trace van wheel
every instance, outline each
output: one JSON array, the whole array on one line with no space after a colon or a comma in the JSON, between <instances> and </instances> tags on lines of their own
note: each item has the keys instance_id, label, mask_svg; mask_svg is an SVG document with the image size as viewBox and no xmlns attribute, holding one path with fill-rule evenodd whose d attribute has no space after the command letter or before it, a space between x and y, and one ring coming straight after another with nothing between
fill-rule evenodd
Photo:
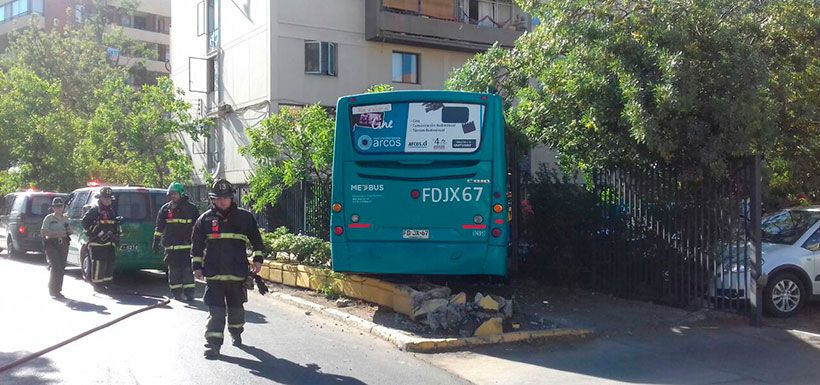
<instances>
[{"instance_id":1,"label":"van wheel","mask_svg":"<svg viewBox=\"0 0 820 385\"><path fill-rule=\"evenodd\" d=\"M7 243L6 247L8 258L12 259L17 258L21 257L21 252L14 248L13 241L10 234L7 237Z\"/></svg>"},{"instance_id":2,"label":"van wheel","mask_svg":"<svg viewBox=\"0 0 820 385\"><path fill-rule=\"evenodd\" d=\"M806 301L807 294L802 280L798 277L791 273L783 273L775 275L774 279L770 279L764 291L764 307L767 312L774 317L783 318L790 317L796 314L800 308Z\"/></svg>"},{"instance_id":3,"label":"van wheel","mask_svg":"<svg viewBox=\"0 0 820 385\"><path fill-rule=\"evenodd\" d=\"M92 282L91 265L91 260L87 250L84 246L81 250L80 261L81 259L81 270L83 279L88 282Z\"/></svg>"}]
</instances>

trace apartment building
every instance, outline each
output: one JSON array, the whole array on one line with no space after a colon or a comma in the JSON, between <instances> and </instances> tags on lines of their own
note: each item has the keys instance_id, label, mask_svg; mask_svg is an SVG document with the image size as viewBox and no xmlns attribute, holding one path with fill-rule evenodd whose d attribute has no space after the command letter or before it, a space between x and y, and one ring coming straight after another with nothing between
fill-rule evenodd
<instances>
[{"instance_id":1,"label":"apartment building","mask_svg":"<svg viewBox=\"0 0 820 385\"><path fill-rule=\"evenodd\" d=\"M128 37L146 44L157 52L155 59L148 60L140 58L146 70L133 79L135 84L150 83L160 76L168 76L170 72L169 48L170 42L171 0L139 0L133 13L122 12L117 6L119 2L115 0L103 2L107 12L113 16L114 24L121 26L124 34ZM51 27L56 23L65 24L80 22L95 10L90 0L0 0L0 52L7 46L9 33L28 26L31 21L31 15L39 15L37 22L41 28ZM116 47L111 47L110 51L121 65L128 66L138 61L126 54L118 51Z\"/></svg>"},{"instance_id":2,"label":"apartment building","mask_svg":"<svg viewBox=\"0 0 820 385\"><path fill-rule=\"evenodd\" d=\"M239 154L239 148L249 143L244 130L285 106L300 106L316 103L332 108L340 96L362 92L373 84L388 83L399 89L441 89L448 74L477 52L485 50L496 42L509 47L530 25L530 20L509 0L174 0L172 7L171 56L172 79L194 106L194 113L213 118L211 138L198 142L186 141L186 147L193 158L197 172L195 183L203 184L205 172L223 177L240 186L245 184L253 171L253 160Z\"/></svg>"}]
</instances>

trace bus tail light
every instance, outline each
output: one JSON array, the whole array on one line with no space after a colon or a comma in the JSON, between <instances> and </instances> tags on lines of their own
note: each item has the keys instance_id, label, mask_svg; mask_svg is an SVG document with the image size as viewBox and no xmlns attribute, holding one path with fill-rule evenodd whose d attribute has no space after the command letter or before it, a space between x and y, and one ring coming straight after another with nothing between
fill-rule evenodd
<instances>
[{"instance_id":1,"label":"bus tail light","mask_svg":"<svg viewBox=\"0 0 820 385\"><path fill-rule=\"evenodd\" d=\"M18 228L18 232L21 234L25 234L26 230L26 229L24 225L20 225Z\"/></svg>"},{"instance_id":2,"label":"bus tail light","mask_svg":"<svg viewBox=\"0 0 820 385\"><path fill-rule=\"evenodd\" d=\"M493 237L497 238L501 236L501 230L498 228L493 228L491 232Z\"/></svg>"},{"instance_id":3,"label":"bus tail light","mask_svg":"<svg viewBox=\"0 0 820 385\"><path fill-rule=\"evenodd\" d=\"M412 189L410 193L412 199L418 199L420 195L420 194L419 190L415 189Z\"/></svg>"},{"instance_id":4,"label":"bus tail light","mask_svg":"<svg viewBox=\"0 0 820 385\"><path fill-rule=\"evenodd\" d=\"M340 236L343 234L344 230L341 226L338 226L334 227L334 234L338 236Z\"/></svg>"},{"instance_id":5,"label":"bus tail light","mask_svg":"<svg viewBox=\"0 0 820 385\"><path fill-rule=\"evenodd\" d=\"M493 211L496 213L501 213L503 210L503 206L500 204L495 204L493 207Z\"/></svg>"},{"instance_id":6,"label":"bus tail light","mask_svg":"<svg viewBox=\"0 0 820 385\"><path fill-rule=\"evenodd\" d=\"M473 219L474 221L474 223L479 224L483 223L484 218L480 215L475 215Z\"/></svg>"},{"instance_id":7,"label":"bus tail light","mask_svg":"<svg viewBox=\"0 0 820 385\"><path fill-rule=\"evenodd\" d=\"M502 225L504 224L504 220L502 219L496 219L495 222L495 224Z\"/></svg>"},{"instance_id":8,"label":"bus tail light","mask_svg":"<svg viewBox=\"0 0 820 385\"><path fill-rule=\"evenodd\" d=\"M354 213L351 217L351 222L356 223L358 223L360 219L359 215L355 214Z\"/></svg>"},{"instance_id":9,"label":"bus tail light","mask_svg":"<svg viewBox=\"0 0 820 385\"><path fill-rule=\"evenodd\" d=\"M334 203L332 206L332 208L333 212L338 213L342 211L342 205L339 203Z\"/></svg>"}]
</instances>

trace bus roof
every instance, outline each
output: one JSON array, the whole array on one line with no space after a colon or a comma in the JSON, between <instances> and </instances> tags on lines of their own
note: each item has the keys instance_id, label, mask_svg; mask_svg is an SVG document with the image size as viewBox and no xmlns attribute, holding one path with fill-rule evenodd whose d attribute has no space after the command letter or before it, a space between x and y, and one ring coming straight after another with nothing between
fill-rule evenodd
<instances>
[{"instance_id":1,"label":"bus roof","mask_svg":"<svg viewBox=\"0 0 820 385\"><path fill-rule=\"evenodd\" d=\"M408 101L435 100L439 99L451 101L463 101L481 99L482 97L491 98L496 98L500 96L490 93L482 93L461 91L439 90L401 90L399 91L393 91L370 93L366 93L344 96L338 99L340 102L344 100L354 102L360 101L365 102L376 101L386 99L402 101Z\"/></svg>"}]
</instances>

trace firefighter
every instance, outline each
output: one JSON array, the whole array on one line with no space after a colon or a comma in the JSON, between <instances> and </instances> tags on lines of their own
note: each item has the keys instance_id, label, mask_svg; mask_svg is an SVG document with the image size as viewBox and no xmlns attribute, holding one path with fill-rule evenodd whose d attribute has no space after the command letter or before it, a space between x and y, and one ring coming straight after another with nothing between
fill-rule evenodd
<instances>
[{"instance_id":1,"label":"firefighter","mask_svg":"<svg viewBox=\"0 0 820 385\"><path fill-rule=\"evenodd\" d=\"M44 240L44 248L49 266L50 274L48 288L52 298L60 300L65 298L61 293L67 257L69 242L71 233L67 218L64 214L64 202L62 197L55 197L52 202L52 212L44 218L41 229L41 234Z\"/></svg>"},{"instance_id":2,"label":"firefighter","mask_svg":"<svg viewBox=\"0 0 820 385\"><path fill-rule=\"evenodd\" d=\"M97 292L107 291L113 280L113 275L115 260L115 252L120 240L121 232L118 218L112 206L114 198L112 188L104 185L95 196L98 200L97 204L90 209L82 218L82 226L88 237L87 247L91 262L90 267L91 282Z\"/></svg>"},{"instance_id":3,"label":"firefighter","mask_svg":"<svg viewBox=\"0 0 820 385\"><path fill-rule=\"evenodd\" d=\"M234 346L242 346L241 334L244 330L245 314L243 305L247 300L247 290L244 284L249 274L247 249L252 249L253 262L251 274L256 274L260 271L263 258L263 243L255 218L249 211L238 208L233 199L234 189L229 181L218 179L213 185L209 195L212 200L212 206L198 218L194 226L192 237L192 260L194 272L197 279L206 279L206 288L203 300L210 310L205 333L206 344L205 357L211 359L219 357L227 315L227 326Z\"/></svg>"},{"instance_id":4,"label":"firefighter","mask_svg":"<svg viewBox=\"0 0 820 385\"><path fill-rule=\"evenodd\" d=\"M190 203L181 183L174 182L169 185L167 193L170 199L160 210L157 216L153 244L154 251L159 253L162 247L165 253L165 260L168 270L168 279L170 290L176 300L182 300L183 291L187 301L194 301L195 285L191 261L191 237L193 222L200 216L196 206Z\"/></svg>"}]
</instances>

